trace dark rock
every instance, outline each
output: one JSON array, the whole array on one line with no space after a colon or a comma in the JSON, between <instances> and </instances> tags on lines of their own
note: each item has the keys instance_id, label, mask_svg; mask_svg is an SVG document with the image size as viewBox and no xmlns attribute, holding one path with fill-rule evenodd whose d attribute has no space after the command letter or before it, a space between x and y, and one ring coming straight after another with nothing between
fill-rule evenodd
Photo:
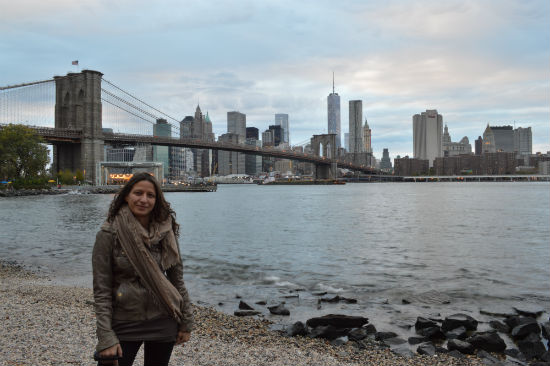
<instances>
[{"instance_id":1,"label":"dark rock","mask_svg":"<svg viewBox=\"0 0 550 366\"><path fill-rule=\"evenodd\" d=\"M503 339L495 332L485 332L481 333L478 333L467 339L467 342L473 345L476 349L480 349L489 352L497 352L501 353L506 349L506 345Z\"/></svg>"},{"instance_id":2,"label":"dark rock","mask_svg":"<svg viewBox=\"0 0 550 366\"><path fill-rule=\"evenodd\" d=\"M261 305L266 305L267 303L266 301L262 300L257 302L254 304Z\"/></svg>"},{"instance_id":3,"label":"dark rock","mask_svg":"<svg viewBox=\"0 0 550 366\"><path fill-rule=\"evenodd\" d=\"M412 345L414 345L426 342L430 339L426 337L414 337L414 336L408 338L408 343Z\"/></svg>"},{"instance_id":4,"label":"dark rock","mask_svg":"<svg viewBox=\"0 0 550 366\"><path fill-rule=\"evenodd\" d=\"M512 337L517 340L517 339L521 339L527 336L528 335L533 333L538 335L539 334L541 330L539 325L534 318L532 318L527 317L522 319L532 319L532 321L530 322L523 322L518 325L512 329L511 334Z\"/></svg>"},{"instance_id":5,"label":"dark rock","mask_svg":"<svg viewBox=\"0 0 550 366\"><path fill-rule=\"evenodd\" d=\"M218 305L218 306L222 306L225 304L223 302L219 302Z\"/></svg>"},{"instance_id":6,"label":"dark rock","mask_svg":"<svg viewBox=\"0 0 550 366\"><path fill-rule=\"evenodd\" d=\"M447 346L448 350L451 351L456 350L464 354L474 354L475 349L474 346L467 342L456 339L452 339L448 341Z\"/></svg>"},{"instance_id":7,"label":"dark rock","mask_svg":"<svg viewBox=\"0 0 550 366\"><path fill-rule=\"evenodd\" d=\"M539 362L534 362L530 363L530 366L550 366L550 363L549 362L537 361Z\"/></svg>"},{"instance_id":8,"label":"dark rock","mask_svg":"<svg viewBox=\"0 0 550 366\"><path fill-rule=\"evenodd\" d=\"M313 328L323 325L321 326L331 325L338 328L357 328L361 327L365 324L368 323L368 319L363 317L357 316L353 316L333 314L329 314L324 316L312 318L306 321L306 325Z\"/></svg>"},{"instance_id":9,"label":"dark rock","mask_svg":"<svg viewBox=\"0 0 550 366\"><path fill-rule=\"evenodd\" d=\"M303 336L307 335L307 329L305 325L301 322L299 321L290 326L287 330L287 335L292 337L297 336Z\"/></svg>"},{"instance_id":10,"label":"dark rock","mask_svg":"<svg viewBox=\"0 0 550 366\"><path fill-rule=\"evenodd\" d=\"M540 358L546 351L546 350L542 342L540 337L536 334L530 334L522 340L518 341L517 344L518 348L528 360L532 360L534 358Z\"/></svg>"},{"instance_id":11,"label":"dark rock","mask_svg":"<svg viewBox=\"0 0 550 366\"><path fill-rule=\"evenodd\" d=\"M440 340L445 339L445 336L440 327L436 326L433 327L425 328L418 331L417 333L432 340Z\"/></svg>"},{"instance_id":12,"label":"dark rock","mask_svg":"<svg viewBox=\"0 0 550 366\"><path fill-rule=\"evenodd\" d=\"M269 310L271 314L278 315L282 315L286 316L290 315L290 311L285 307L284 308L284 304L278 304L280 305L272 306L268 307Z\"/></svg>"},{"instance_id":13,"label":"dark rock","mask_svg":"<svg viewBox=\"0 0 550 366\"><path fill-rule=\"evenodd\" d=\"M348 333L348 337L352 340L357 341L361 340L367 337L368 335L368 333L366 329L364 328L354 328Z\"/></svg>"},{"instance_id":14,"label":"dark rock","mask_svg":"<svg viewBox=\"0 0 550 366\"><path fill-rule=\"evenodd\" d=\"M455 329L449 331L445 333L445 337L448 339L458 339L462 340L466 338L467 336L467 331L465 327L462 326Z\"/></svg>"},{"instance_id":15,"label":"dark rock","mask_svg":"<svg viewBox=\"0 0 550 366\"><path fill-rule=\"evenodd\" d=\"M407 343L407 341L399 337L390 337L392 338L387 338L383 340L384 343L390 346L395 346Z\"/></svg>"},{"instance_id":16,"label":"dark rock","mask_svg":"<svg viewBox=\"0 0 550 366\"><path fill-rule=\"evenodd\" d=\"M327 295L327 292L314 292L316 293L312 293L312 295L317 296L323 296Z\"/></svg>"},{"instance_id":17,"label":"dark rock","mask_svg":"<svg viewBox=\"0 0 550 366\"><path fill-rule=\"evenodd\" d=\"M550 322L546 322L541 325L542 330L542 334L545 339L550 340Z\"/></svg>"},{"instance_id":18,"label":"dark rock","mask_svg":"<svg viewBox=\"0 0 550 366\"><path fill-rule=\"evenodd\" d=\"M397 334L393 332L377 332L376 335L375 339L378 341L381 341L390 338L397 337Z\"/></svg>"},{"instance_id":19,"label":"dark rock","mask_svg":"<svg viewBox=\"0 0 550 366\"><path fill-rule=\"evenodd\" d=\"M342 302L346 303L351 304L357 303L357 301L358 300L349 298L341 297L339 295L335 295L337 296L331 297L321 298L320 300L321 302L334 303Z\"/></svg>"},{"instance_id":20,"label":"dark rock","mask_svg":"<svg viewBox=\"0 0 550 366\"><path fill-rule=\"evenodd\" d=\"M449 350L441 346L437 346L437 344L435 347L436 353L449 353Z\"/></svg>"},{"instance_id":21,"label":"dark rock","mask_svg":"<svg viewBox=\"0 0 550 366\"><path fill-rule=\"evenodd\" d=\"M490 326L494 329L500 332L504 333L508 333L510 332L510 328L508 325L501 321L497 320L491 320L489 323Z\"/></svg>"},{"instance_id":22,"label":"dark rock","mask_svg":"<svg viewBox=\"0 0 550 366\"><path fill-rule=\"evenodd\" d=\"M522 360L512 357L507 357L506 359L505 366L527 366L529 365L526 361L523 355L522 354L523 358Z\"/></svg>"},{"instance_id":23,"label":"dark rock","mask_svg":"<svg viewBox=\"0 0 550 366\"><path fill-rule=\"evenodd\" d=\"M293 298L299 298L299 294L291 294L287 295L283 296L283 297L288 299Z\"/></svg>"},{"instance_id":24,"label":"dark rock","mask_svg":"<svg viewBox=\"0 0 550 366\"><path fill-rule=\"evenodd\" d=\"M318 326L313 328L307 335L311 338L322 338L326 339L331 340L347 335L350 329L342 328L338 328L331 325L327 325L325 326Z\"/></svg>"},{"instance_id":25,"label":"dark rock","mask_svg":"<svg viewBox=\"0 0 550 366\"><path fill-rule=\"evenodd\" d=\"M423 317L418 317L416 322L415 325L415 329L418 330L431 327L437 326L437 324L433 321Z\"/></svg>"},{"instance_id":26,"label":"dark rock","mask_svg":"<svg viewBox=\"0 0 550 366\"><path fill-rule=\"evenodd\" d=\"M236 299L241 299L242 298L241 295L237 294L235 296Z\"/></svg>"},{"instance_id":27,"label":"dark rock","mask_svg":"<svg viewBox=\"0 0 550 366\"><path fill-rule=\"evenodd\" d=\"M538 307L534 306L523 305L525 306L518 307L514 307L514 309L518 314L529 317L536 318L541 315L544 311L545 310Z\"/></svg>"},{"instance_id":28,"label":"dark rock","mask_svg":"<svg viewBox=\"0 0 550 366\"><path fill-rule=\"evenodd\" d=\"M519 356L521 354L519 350L514 348L507 348L506 350L505 348L504 354L508 356L515 357L513 358L518 358L518 354Z\"/></svg>"},{"instance_id":29,"label":"dark rock","mask_svg":"<svg viewBox=\"0 0 550 366\"><path fill-rule=\"evenodd\" d=\"M407 299L403 298L402 300L402 304L411 304L411 301Z\"/></svg>"},{"instance_id":30,"label":"dark rock","mask_svg":"<svg viewBox=\"0 0 550 366\"><path fill-rule=\"evenodd\" d=\"M488 365L499 364L500 362L500 360L493 356L489 353L487 351L481 350L479 351L478 351L476 355L480 358L483 359L484 363Z\"/></svg>"},{"instance_id":31,"label":"dark rock","mask_svg":"<svg viewBox=\"0 0 550 366\"><path fill-rule=\"evenodd\" d=\"M363 327L367 332L368 335L375 334L378 332L373 324L366 324L368 325L364 325Z\"/></svg>"},{"instance_id":32,"label":"dark rock","mask_svg":"<svg viewBox=\"0 0 550 366\"><path fill-rule=\"evenodd\" d=\"M236 310L234 313L235 316L241 316L239 317L250 316L259 315L261 312L253 310Z\"/></svg>"},{"instance_id":33,"label":"dark rock","mask_svg":"<svg viewBox=\"0 0 550 366\"><path fill-rule=\"evenodd\" d=\"M417 353L421 354L422 355L434 356L436 352L435 347L434 345L428 342L420 344L417 348Z\"/></svg>"},{"instance_id":34,"label":"dark rock","mask_svg":"<svg viewBox=\"0 0 550 366\"><path fill-rule=\"evenodd\" d=\"M441 327L443 331L447 331L458 328L458 327L463 326L468 330L477 330L478 321L468 315L464 314L455 314L445 318Z\"/></svg>"},{"instance_id":35,"label":"dark rock","mask_svg":"<svg viewBox=\"0 0 550 366\"><path fill-rule=\"evenodd\" d=\"M539 358L543 361L546 362L550 362L550 352L548 351L547 351Z\"/></svg>"},{"instance_id":36,"label":"dark rock","mask_svg":"<svg viewBox=\"0 0 550 366\"><path fill-rule=\"evenodd\" d=\"M458 358L460 359L465 358L464 354L457 350L451 350L453 351L449 351L447 354L453 357Z\"/></svg>"},{"instance_id":37,"label":"dark rock","mask_svg":"<svg viewBox=\"0 0 550 366\"><path fill-rule=\"evenodd\" d=\"M347 343L348 342L348 338L347 336L343 336L335 339L330 342L332 346L341 346Z\"/></svg>"},{"instance_id":38,"label":"dark rock","mask_svg":"<svg viewBox=\"0 0 550 366\"><path fill-rule=\"evenodd\" d=\"M239 308L241 310L255 310L255 309L243 301L241 300L239 303L238 309Z\"/></svg>"},{"instance_id":39,"label":"dark rock","mask_svg":"<svg viewBox=\"0 0 550 366\"><path fill-rule=\"evenodd\" d=\"M510 329L510 330L520 324L520 316L516 315L512 315L514 316L510 316L505 319L504 322Z\"/></svg>"}]
</instances>

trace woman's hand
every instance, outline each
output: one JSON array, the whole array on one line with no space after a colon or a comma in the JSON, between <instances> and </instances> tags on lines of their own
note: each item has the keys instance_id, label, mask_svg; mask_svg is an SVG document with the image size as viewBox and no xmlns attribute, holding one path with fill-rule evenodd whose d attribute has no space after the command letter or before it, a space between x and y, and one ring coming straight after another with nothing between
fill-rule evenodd
<instances>
[{"instance_id":1,"label":"woman's hand","mask_svg":"<svg viewBox=\"0 0 550 366\"><path fill-rule=\"evenodd\" d=\"M113 346L103 350L99 352L99 356L107 358L108 357L113 357L118 355L118 357L122 357L122 350L120 344L117 344ZM109 362L113 362L110 365L117 366L118 366L118 360L114 360L116 361L103 361L100 363L104 365L109 365L109 364Z\"/></svg>"},{"instance_id":2,"label":"woman's hand","mask_svg":"<svg viewBox=\"0 0 550 366\"><path fill-rule=\"evenodd\" d=\"M191 333L190 332L178 331L176 342L176 346L177 345L181 344L183 347L184 343L185 343L189 341Z\"/></svg>"}]
</instances>

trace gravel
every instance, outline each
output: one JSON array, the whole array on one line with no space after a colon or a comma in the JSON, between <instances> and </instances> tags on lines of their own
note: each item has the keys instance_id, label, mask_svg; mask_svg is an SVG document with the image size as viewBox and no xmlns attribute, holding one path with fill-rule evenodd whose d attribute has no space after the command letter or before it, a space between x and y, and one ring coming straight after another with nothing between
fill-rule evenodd
<instances>
[{"instance_id":1,"label":"gravel","mask_svg":"<svg viewBox=\"0 0 550 366\"><path fill-rule=\"evenodd\" d=\"M95 365L92 356L96 344L92 289L54 285L46 276L34 274L16 265L3 262L0 266L0 317L2 321L0 329L0 365L12 366L29 365ZM334 346L323 340L300 337L287 337L278 332L270 330L270 321L253 318L241 318L221 313L211 308L195 306L196 329L192 334L191 339L184 347L176 346L170 365L290 365L294 366L307 365L375 365L379 366L398 365L426 366L435 365L482 365L481 361L474 357L459 359L440 353L433 357L416 355L411 358L404 358L381 346L376 341L350 342L341 346ZM143 365L141 350L134 365Z\"/></svg>"}]
</instances>

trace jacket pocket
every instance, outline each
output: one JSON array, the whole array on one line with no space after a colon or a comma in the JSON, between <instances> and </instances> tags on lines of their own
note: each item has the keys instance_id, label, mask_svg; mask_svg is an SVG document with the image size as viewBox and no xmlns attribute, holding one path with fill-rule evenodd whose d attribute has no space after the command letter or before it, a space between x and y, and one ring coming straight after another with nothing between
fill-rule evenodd
<instances>
[{"instance_id":1,"label":"jacket pocket","mask_svg":"<svg viewBox=\"0 0 550 366\"><path fill-rule=\"evenodd\" d=\"M133 282L122 282L119 286L115 294L115 300L113 318L124 320L141 320L145 311L144 306L144 300L146 297L145 289Z\"/></svg>"}]
</instances>

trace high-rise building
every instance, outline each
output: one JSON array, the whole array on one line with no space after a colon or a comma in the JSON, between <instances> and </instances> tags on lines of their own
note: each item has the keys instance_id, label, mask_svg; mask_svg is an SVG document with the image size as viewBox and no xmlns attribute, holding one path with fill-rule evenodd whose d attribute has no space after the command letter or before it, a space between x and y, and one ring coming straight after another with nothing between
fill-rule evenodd
<instances>
[{"instance_id":1,"label":"high-rise building","mask_svg":"<svg viewBox=\"0 0 550 366\"><path fill-rule=\"evenodd\" d=\"M331 133L336 134L336 142L337 148L341 147L341 126L340 103L340 96L335 92L334 87L334 73L333 75L333 91L328 95L327 100L328 122L328 133L331 134Z\"/></svg>"},{"instance_id":2,"label":"high-rise building","mask_svg":"<svg viewBox=\"0 0 550 366\"><path fill-rule=\"evenodd\" d=\"M241 174L245 174L245 154L236 152L218 150L218 169L219 175ZM240 135L233 133L228 133L221 135L218 139L219 142L224 142L234 144L239 144L244 142Z\"/></svg>"},{"instance_id":3,"label":"high-rise building","mask_svg":"<svg viewBox=\"0 0 550 366\"><path fill-rule=\"evenodd\" d=\"M262 145L266 147L270 147L275 146L274 143L274 131L270 129L268 129L262 133Z\"/></svg>"},{"instance_id":4,"label":"high-rise building","mask_svg":"<svg viewBox=\"0 0 550 366\"><path fill-rule=\"evenodd\" d=\"M252 138L256 140L259 140L259 132L258 128L254 127L247 127L246 130L246 139Z\"/></svg>"},{"instance_id":5,"label":"high-rise building","mask_svg":"<svg viewBox=\"0 0 550 366\"><path fill-rule=\"evenodd\" d=\"M493 153L498 152L515 152L515 140L513 127L509 125L505 126L490 126L488 123L483 135L483 152Z\"/></svg>"},{"instance_id":6,"label":"high-rise building","mask_svg":"<svg viewBox=\"0 0 550 366\"><path fill-rule=\"evenodd\" d=\"M367 119L365 119L365 123L363 127L363 136L364 152L368 153L372 153L371 138L371 130L368 124Z\"/></svg>"},{"instance_id":7,"label":"high-rise building","mask_svg":"<svg viewBox=\"0 0 550 366\"><path fill-rule=\"evenodd\" d=\"M344 147L349 153L349 133L344 133Z\"/></svg>"},{"instance_id":8,"label":"high-rise building","mask_svg":"<svg viewBox=\"0 0 550 366\"><path fill-rule=\"evenodd\" d=\"M514 152L520 155L528 155L532 154L532 136L531 127L525 128L520 127L514 130Z\"/></svg>"},{"instance_id":9,"label":"high-rise building","mask_svg":"<svg viewBox=\"0 0 550 366\"><path fill-rule=\"evenodd\" d=\"M289 144L290 143L289 138L289 115L287 114L275 114L275 125L281 126L282 130L282 142L285 143Z\"/></svg>"},{"instance_id":10,"label":"high-rise building","mask_svg":"<svg viewBox=\"0 0 550 366\"><path fill-rule=\"evenodd\" d=\"M257 175L262 172L262 156L250 154L245 154L245 173L249 175ZM256 138L252 137L247 138L245 144L257 147L262 147L262 142ZM259 131L256 129L256 133ZM248 133L248 127L247 130Z\"/></svg>"},{"instance_id":11,"label":"high-rise building","mask_svg":"<svg viewBox=\"0 0 550 366\"><path fill-rule=\"evenodd\" d=\"M159 162L163 163L164 178L168 178L170 175L170 150L168 146L158 146L154 145L153 148L153 160ZM153 127L153 135L160 137L171 137L171 126L166 119L157 119L156 123Z\"/></svg>"},{"instance_id":12,"label":"high-rise building","mask_svg":"<svg viewBox=\"0 0 550 366\"><path fill-rule=\"evenodd\" d=\"M478 139L475 140L475 155L481 155L482 153L483 140L482 140L481 136L478 136Z\"/></svg>"},{"instance_id":13,"label":"high-rise building","mask_svg":"<svg viewBox=\"0 0 550 366\"><path fill-rule=\"evenodd\" d=\"M270 125L268 129L273 131L273 145L275 146L279 146L283 141L283 132L281 126L275 125Z\"/></svg>"},{"instance_id":14,"label":"high-rise building","mask_svg":"<svg viewBox=\"0 0 550 366\"><path fill-rule=\"evenodd\" d=\"M227 132L236 134L242 137L242 143L246 138L246 115L237 111L227 112Z\"/></svg>"},{"instance_id":15,"label":"high-rise building","mask_svg":"<svg viewBox=\"0 0 550 366\"><path fill-rule=\"evenodd\" d=\"M436 112L438 110L425 110L427 111L420 114L415 114L413 117L413 150L414 158L419 159L429 160L430 167L433 166L433 162L435 158L443 156L443 141L442 137L443 133L443 125L442 116Z\"/></svg>"},{"instance_id":16,"label":"high-rise building","mask_svg":"<svg viewBox=\"0 0 550 366\"><path fill-rule=\"evenodd\" d=\"M380 162L380 169L383 170L388 171L392 169L392 166L391 161L389 156L389 152L388 148L384 148L383 150L383 154L382 158Z\"/></svg>"},{"instance_id":17,"label":"high-rise building","mask_svg":"<svg viewBox=\"0 0 550 366\"><path fill-rule=\"evenodd\" d=\"M445 125L442 141L443 147L443 156L447 157L460 155L467 154L472 154L472 149L468 137L464 136L460 142L452 142L448 129L447 125Z\"/></svg>"},{"instance_id":18,"label":"high-rise building","mask_svg":"<svg viewBox=\"0 0 550 366\"><path fill-rule=\"evenodd\" d=\"M362 125L362 100L353 100L349 102L349 153L359 153L363 152Z\"/></svg>"}]
</instances>

